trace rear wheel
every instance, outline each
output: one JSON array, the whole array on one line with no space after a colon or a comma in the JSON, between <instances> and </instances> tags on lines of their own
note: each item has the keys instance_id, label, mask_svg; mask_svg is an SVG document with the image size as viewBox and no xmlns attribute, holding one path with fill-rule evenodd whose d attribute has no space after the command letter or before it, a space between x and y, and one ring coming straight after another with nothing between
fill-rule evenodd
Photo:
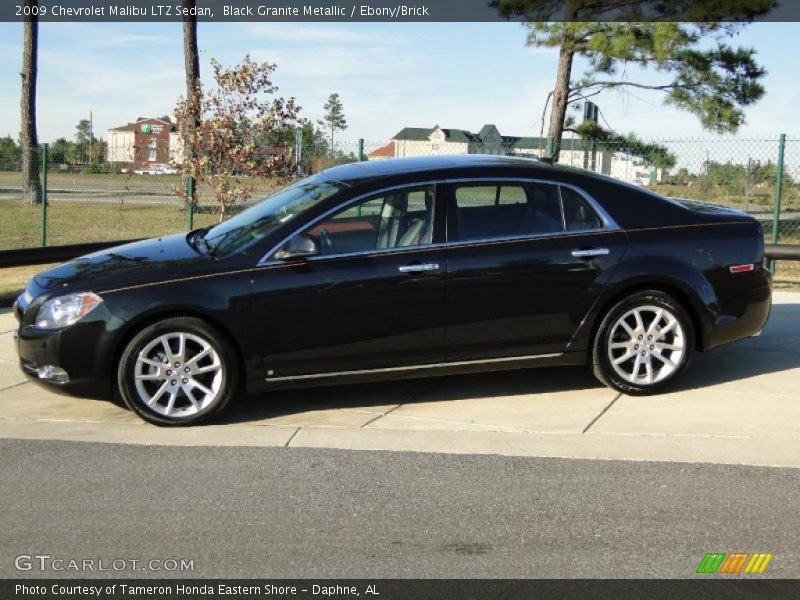
<instances>
[{"instance_id":1,"label":"rear wheel","mask_svg":"<svg viewBox=\"0 0 800 600\"><path fill-rule=\"evenodd\" d=\"M694 346L694 333L692 321L683 306L668 294L655 290L636 293L627 297L611 308L602 321L593 344L593 369L596 377L603 383L621 392L632 395L645 395L653 393L671 384L687 366Z\"/></svg>"},{"instance_id":2,"label":"rear wheel","mask_svg":"<svg viewBox=\"0 0 800 600\"><path fill-rule=\"evenodd\" d=\"M235 395L238 379L234 352L224 337L202 320L191 317L176 317L157 322L146 327L131 340L122 355L118 370L118 383L121 395L127 406L147 421L161 425L192 425L208 419L222 411Z\"/></svg>"}]
</instances>

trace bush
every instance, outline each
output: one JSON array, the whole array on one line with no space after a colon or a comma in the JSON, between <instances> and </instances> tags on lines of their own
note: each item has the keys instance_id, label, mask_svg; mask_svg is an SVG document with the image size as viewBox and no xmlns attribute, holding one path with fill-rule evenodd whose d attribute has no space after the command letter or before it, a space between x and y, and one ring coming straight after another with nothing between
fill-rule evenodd
<instances>
[{"instance_id":1,"label":"bush","mask_svg":"<svg viewBox=\"0 0 800 600\"><path fill-rule=\"evenodd\" d=\"M83 168L81 172L84 174L109 174L114 172L114 170L110 164L105 162L95 162L90 164Z\"/></svg>"}]
</instances>

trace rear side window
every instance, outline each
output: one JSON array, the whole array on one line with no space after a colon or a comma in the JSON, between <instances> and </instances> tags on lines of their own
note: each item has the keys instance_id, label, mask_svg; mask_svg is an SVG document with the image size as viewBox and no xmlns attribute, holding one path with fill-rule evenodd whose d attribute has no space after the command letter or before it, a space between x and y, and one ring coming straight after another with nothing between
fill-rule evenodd
<instances>
[{"instance_id":1,"label":"rear side window","mask_svg":"<svg viewBox=\"0 0 800 600\"><path fill-rule=\"evenodd\" d=\"M566 228L569 231L580 231L598 229L603 228L604 224L603 221L585 198L571 188L561 187L561 191L563 203Z\"/></svg>"},{"instance_id":2,"label":"rear side window","mask_svg":"<svg viewBox=\"0 0 800 600\"><path fill-rule=\"evenodd\" d=\"M497 195L499 188L498 186L465 186L456 189L456 196L457 204L459 208L487 206L493 206L497 204Z\"/></svg>"},{"instance_id":3,"label":"rear side window","mask_svg":"<svg viewBox=\"0 0 800 600\"><path fill-rule=\"evenodd\" d=\"M463 185L455 189L457 216L458 239L462 241L556 233L564 231L564 225L558 187L554 185L544 184L500 184L491 186L483 185Z\"/></svg>"}]
</instances>

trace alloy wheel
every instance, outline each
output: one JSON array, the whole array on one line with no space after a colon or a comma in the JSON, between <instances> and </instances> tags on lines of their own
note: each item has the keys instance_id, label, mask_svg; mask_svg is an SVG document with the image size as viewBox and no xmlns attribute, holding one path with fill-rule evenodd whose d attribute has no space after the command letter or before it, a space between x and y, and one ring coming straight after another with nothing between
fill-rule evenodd
<instances>
[{"instance_id":1,"label":"alloy wheel","mask_svg":"<svg viewBox=\"0 0 800 600\"><path fill-rule=\"evenodd\" d=\"M187 332L179 331L162 334L148 342L137 355L134 367L134 381L139 400L153 411L167 417L185 417L194 415L206 409L218 399L222 390L225 375L222 362L217 351L208 341L197 335Z\"/></svg>"},{"instance_id":2,"label":"alloy wheel","mask_svg":"<svg viewBox=\"0 0 800 600\"><path fill-rule=\"evenodd\" d=\"M677 316L668 309L660 306L644 305L633 308L622 315L612 327L608 340L608 356L610 363L617 375L632 384L643 386L655 384L667 378L680 367L687 353L685 332Z\"/></svg>"}]
</instances>

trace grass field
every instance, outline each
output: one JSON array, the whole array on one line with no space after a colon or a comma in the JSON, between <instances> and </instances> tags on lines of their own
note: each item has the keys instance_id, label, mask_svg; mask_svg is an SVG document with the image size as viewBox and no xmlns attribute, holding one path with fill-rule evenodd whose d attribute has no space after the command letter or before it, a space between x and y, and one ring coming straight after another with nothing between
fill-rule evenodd
<instances>
[{"instance_id":1,"label":"grass field","mask_svg":"<svg viewBox=\"0 0 800 600\"><path fill-rule=\"evenodd\" d=\"M773 187L766 187L753 190L749 199L742 193L731 193L721 188L710 187L706 188L700 185L690 186L683 186L660 184L655 184L650 189L668 197L694 199L710 202L753 212L768 212L772 210L775 202L775 192ZM784 187L781 204L783 210L800 210L800 190L790 187Z\"/></svg>"},{"instance_id":2,"label":"grass field","mask_svg":"<svg viewBox=\"0 0 800 600\"><path fill-rule=\"evenodd\" d=\"M19 267L13 267L0 269L0 306L11 303L16 296L22 291L26 282L32 277L38 273L49 268L54 265L48 264ZM3 299L8 299L8 302L3 302Z\"/></svg>"},{"instance_id":3,"label":"grass field","mask_svg":"<svg viewBox=\"0 0 800 600\"><path fill-rule=\"evenodd\" d=\"M188 228L187 212L175 190L181 186L181 177L175 175L91 174L50 172L48 176L47 245L59 245L83 242L106 241L150 237L183 231ZM0 250L40 246L41 210L40 206L28 206L22 202L19 172L0 172ZM201 185L197 191L199 201L207 207L205 211L195 213L194 226L199 227L215 224L217 208L210 190ZM255 186L252 198L256 200L265 197L286 184L286 180L262 178L247 180Z\"/></svg>"},{"instance_id":4,"label":"grass field","mask_svg":"<svg viewBox=\"0 0 800 600\"><path fill-rule=\"evenodd\" d=\"M188 230L187 210L177 204L132 204L92 202L67 202L55 202L47 207L47 245L56 245L152 237ZM40 246L41 207L23 205L19 201L0 200L0 250ZM214 224L218 218L212 213L196 213L194 217L194 227L201 227Z\"/></svg>"},{"instance_id":5,"label":"grass field","mask_svg":"<svg viewBox=\"0 0 800 600\"><path fill-rule=\"evenodd\" d=\"M74 195L79 201L84 195L88 198L99 196L122 198L133 195L156 196L178 200L175 190L182 187L180 175L97 174L72 173L48 171L48 189L50 193ZM12 199L20 199L21 177L19 172L9 171L0 171L0 197ZM267 193L286 184L286 180L278 178L250 178L259 194ZM197 190L198 196L205 201L213 202L210 188L201 184Z\"/></svg>"}]
</instances>

